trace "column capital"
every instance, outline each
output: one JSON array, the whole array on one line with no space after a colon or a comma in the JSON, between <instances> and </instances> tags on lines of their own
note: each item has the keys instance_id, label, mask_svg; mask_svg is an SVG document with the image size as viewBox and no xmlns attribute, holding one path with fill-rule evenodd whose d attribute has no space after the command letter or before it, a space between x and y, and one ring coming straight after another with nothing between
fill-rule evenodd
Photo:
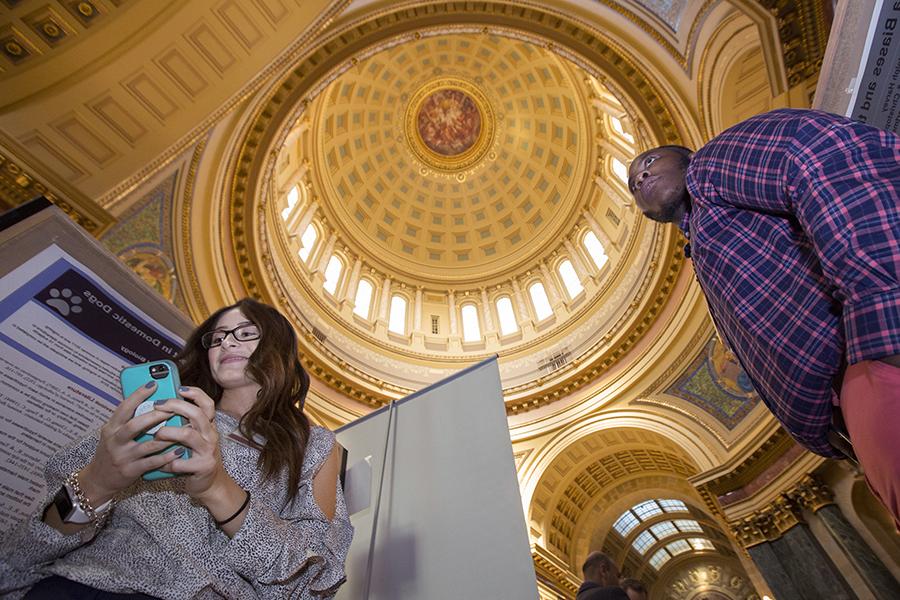
<instances>
[{"instance_id":1,"label":"column capital","mask_svg":"<svg viewBox=\"0 0 900 600\"><path fill-rule=\"evenodd\" d=\"M800 512L800 507L789 495L782 495L769 506L756 512L736 523L731 523L731 531L745 549L767 541L773 541L781 537L784 533L803 521Z\"/></svg>"},{"instance_id":2,"label":"column capital","mask_svg":"<svg viewBox=\"0 0 900 600\"><path fill-rule=\"evenodd\" d=\"M789 493L796 502L803 507L815 512L827 505L834 503L834 495L831 489L823 482L819 478L812 474L807 474Z\"/></svg>"}]
</instances>

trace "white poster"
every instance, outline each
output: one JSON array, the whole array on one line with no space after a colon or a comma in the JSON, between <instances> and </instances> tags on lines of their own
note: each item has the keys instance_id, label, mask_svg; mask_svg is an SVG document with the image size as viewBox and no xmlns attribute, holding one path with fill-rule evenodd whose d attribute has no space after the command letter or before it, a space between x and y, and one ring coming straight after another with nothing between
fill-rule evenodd
<instances>
[{"instance_id":1,"label":"white poster","mask_svg":"<svg viewBox=\"0 0 900 600\"><path fill-rule=\"evenodd\" d=\"M51 245L0 280L0 530L5 530L32 512L44 494L43 469L48 458L63 446L99 427L121 400L118 377L121 369L135 363L173 357L184 341L160 326L104 283L100 278L57 246Z\"/></svg>"}]
</instances>

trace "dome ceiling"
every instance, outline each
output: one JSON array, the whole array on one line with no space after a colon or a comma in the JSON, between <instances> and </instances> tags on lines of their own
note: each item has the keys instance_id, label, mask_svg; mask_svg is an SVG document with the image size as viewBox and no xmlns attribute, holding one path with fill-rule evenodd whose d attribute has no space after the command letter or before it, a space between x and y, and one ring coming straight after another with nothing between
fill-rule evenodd
<instances>
[{"instance_id":1,"label":"dome ceiling","mask_svg":"<svg viewBox=\"0 0 900 600\"><path fill-rule=\"evenodd\" d=\"M367 58L333 82L314 102L309 145L299 149L299 154L311 162L312 187L328 199L320 203L329 223L338 230L340 239L400 276L427 282L468 283L520 268L571 227L584 197L585 173L590 164L593 124L587 113L585 81L576 79L571 66L551 52L530 44L496 36L476 35L446 35L401 45Z\"/></svg>"},{"instance_id":2,"label":"dome ceiling","mask_svg":"<svg viewBox=\"0 0 900 600\"><path fill-rule=\"evenodd\" d=\"M634 126L617 94L610 91L601 72L590 74L551 44L506 30L449 29L425 32L367 49L333 69L306 97L302 88L284 88L287 98L272 96L284 109L263 108L253 130L272 139L250 194L271 194L272 202L260 203L254 215L258 256L273 294L306 333L311 369L341 392L375 405L421 388L475 361L498 353L508 410L530 410L565 397L597 379L642 338L663 306L683 262L671 232L643 220L631 205L619 172L634 153Z\"/></svg>"}]
</instances>

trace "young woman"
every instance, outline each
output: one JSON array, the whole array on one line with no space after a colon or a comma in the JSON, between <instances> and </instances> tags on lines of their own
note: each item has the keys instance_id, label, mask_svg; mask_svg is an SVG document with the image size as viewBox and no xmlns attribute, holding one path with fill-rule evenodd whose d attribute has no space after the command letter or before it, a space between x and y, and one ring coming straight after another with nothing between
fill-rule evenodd
<instances>
[{"instance_id":1,"label":"young woman","mask_svg":"<svg viewBox=\"0 0 900 600\"><path fill-rule=\"evenodd\" d=\"M153 393L153 383L125 398L99 432L56 454L47 465L48 496L38 513L7 534L0 544L0 589L28 599L61 598L319 598L332 596L344 579L344 561L353 535L339 483L340 451L331 432L311 425L302 410L310 380L297 359L297 341L290 323L273 308L247 298L210 316L190 337L177 361L183 385L179 398L166 401L136 417L135 408ZM185 416L190 426L158 428L153 441L138 443L135 438L175 414ZM179 476L145 482L140 475L156 468ZM176 443L191 450L187 459L181 449L156 454Z\"/></svg>"}]
</instances>

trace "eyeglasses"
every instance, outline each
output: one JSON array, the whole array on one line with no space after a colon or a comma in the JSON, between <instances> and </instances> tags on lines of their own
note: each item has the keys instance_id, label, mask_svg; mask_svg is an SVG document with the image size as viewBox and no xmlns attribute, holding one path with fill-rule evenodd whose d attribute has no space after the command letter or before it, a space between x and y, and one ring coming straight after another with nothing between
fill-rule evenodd
<instances>
[{"instance_id":1,"label":"eyeglasses","mask_svg":"<svg viewBox=\"0 0 900 600\"><path fill-rule=\"evenodd\" d=\"M244 324L229 330L216 330L205 333L201 338L201 343L204 348L208 349L219 346L224 342L228 335L232 335L234 340L240 342L255 340L260 337L260 332L258 327L254 324Z\"/></svg>"}]
</instances>

